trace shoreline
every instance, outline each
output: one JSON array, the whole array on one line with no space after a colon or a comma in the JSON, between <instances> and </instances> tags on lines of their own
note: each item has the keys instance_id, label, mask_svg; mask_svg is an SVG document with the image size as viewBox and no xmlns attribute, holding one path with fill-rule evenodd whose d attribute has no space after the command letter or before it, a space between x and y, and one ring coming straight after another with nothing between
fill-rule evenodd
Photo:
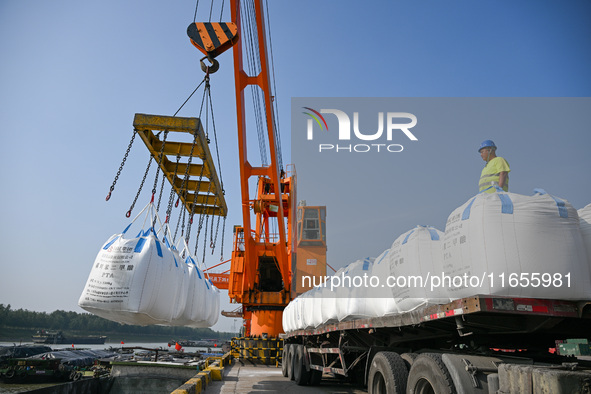
<instances>
[{"instance_id":1,"label":"shoreline","mask_svg":"<svg viewBox=\"0 0 591 394\"><path fill-rule=\"evenodd\" d=\"M92 331L70 330L62 330L65 336L94 335L103 335L107 337L104 345L119 345L123 342L146 343L155 343L162 342L166 344L170 341L175 340L179 341L184 340L198 340L201 338L188 338L172 335L165 335L157 334L153 335L145 334L136 335L128 333L110 332L101 333ZM33 343L32 337L37 331L37 329L25 329L0 327L0 342L8 342L17 344L22 344ZM232 338L226 338L220 335L217 339L221 341L228 341Z\"/></svg>"}]
</instances>

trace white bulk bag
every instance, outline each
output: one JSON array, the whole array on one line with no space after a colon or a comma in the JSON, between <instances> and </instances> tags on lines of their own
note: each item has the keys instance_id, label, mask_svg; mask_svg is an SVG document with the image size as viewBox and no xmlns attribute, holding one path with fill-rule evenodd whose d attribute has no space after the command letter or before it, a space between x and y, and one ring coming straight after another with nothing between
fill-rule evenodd
<instances>
[{"instance_id":1,"label":"white bulk bag","mask_svg":"<svg viewBox=\"0 0 591 394\"><path fill-rule=\"evenodd\" d=\"M175 325L179 325L179 321L185 312L187 300L189 295L188 293L189 285L189 271L187 266L183 261L178 251L174 246L170 250L173 256L175 269L177 276L176 280L177 286L176 296L174 302L175 307L171 322ZM166 241L165 243L170 247Z\"/></svg>"},{"instance_id":2,"label":"white bulk bag","mask_svg":"<svg viewBox=\"0 0 591 394\"><path fill-rule=\"evenodd\" d=\"M176 291L171 291L170 287L176 288L174 284L175 273L172 269L172 255L155 236L154 231L149 229L139 237L128 239L124 239L125 232L113 237L103 247L97 255L85 287L79 301L79 306L88 311L104 318L122 323L143 325L152 324L163 324L171 321L174 306L172 304L176 295Z\"/></svg>"},{"instance_id":3,"label":"white bulk bag","mask_svg":"<svg viewBox=\"0 0 591 394\"><path fill-rule=\"evenodd\" d=\"M209 298L209 291L205 276L192 257L187 257L187 264L192 264L194 268L195 276L194 274L195 286L191 311L191 320L192 320L201 324L210 314L210 310L211 306L208 302Z\"/></svg>"},{"instance_id":4,"label":"white bulk bag","mask_svg":"<svg viewBox=\"0 0 591 394\"><path fill-rule=\"evenodd\" d=\"M185 307L181 316L178 317L175 321L175 325L182 326L188 326L194 322L191 317L192 311L196 304L200 302L195 296L196 292L197 281L196 277L197 275L196 271L197 267L193 264L189 262L189 256L182 262L186 267L188 280L187 293L187 297Z\"/></svg>"},{"instance_id":5,"label":"white bulk bag","mask_svg":"<svg viewBox=\"0 0 591 394\"><path fill-rule=\"evenodd\" d=\"M310 290L306 293L309 293L308 304L307 304L311 312L311 320L308 325L312 327L317 327L323 323L322 309L323 309L322 289L320 287L316 287Z\"/></svg>"},{"instance_id":6,"label":"white bulk bag","mask_svg":"<svg viewBox=\"0 0 591 394\"><path fill-rule=\"evenodd\" d=\"M293 299L285 308L282 314L282 327L283 331L287 333L291 331L292 331L291 324L290 325L291 317L291 310Z\"/></svg>"},{"instance_id":7,"label":"white bulk bag","mask_svg":"<svg viewBox=\"0 0 591 394\"><path fill-rule=\"evenodd\" d=\"M301 309L302 315L302 321L301 328L312 328L315 326L313 304L314 300L313 298L315 293L314 289L310 289L300 296L302 305Z\"/></svg>"},{"instance_id":8,"label":"white bulk bag","mask_svg":"<svg viewBox=\"0 0 591 394\"><path fill-rule=\"evenodd\" d=\"M193 325L197 323L199 327L214 325L219 311L219 293L212 285L206 297L209 301L208 305L218 305L215 319L211 310L204 314L202 306L192 311L188 322L187 300L191 298L190 290L196 293L200 290L199 282L191 283L191 272L178 253L164 238L164 243L158 238L158 234L152 226L142 231L134 238L125 238L127 231L139 216L146 212L146 218L144 225L152 222L153 218L157 218L161 229L165 228L160 221L151 202L142 211L122 233L114 235L103 245L96 258L85 286L79 300L79 306L88 311L109 320L127 324L144 325L156 324L165 325ZM190 305L194 309L195 302Z\"/></svg>"},{"instance_id":9,"label":"white bulk bag","mask_svg":"<svg viewBox=\"0 0 591 394\"><path fill-rule=\"evenodd\" d=\"M160 265L159 270L148 269L148 275L153 275L155 285L151 288L144 285L142 289L143 292L149 292L156 288L158 289L158 295L149 312L161 322L160 324L171 325L174 319L182 314L185 303L184 298L181 305L178 304L179 300L179 293L182 285L183 277L182 279L183 272L171 250L166 247L162 248L163 260L163 264ZM154 236L154 242L163 246L165 245Z\"/></svg>"},{"instance_id":10,"label":"white bulk bag","mask_svg":"<svg viewBox=\"0 0 591 394\"><path fill-rule=\"evenodd\" d=\"M364 258L366 259L356 261L348 265L347 268L340 277L342 289L346 289L346 297L345 291L337 292L337 316L340 321L368 317L372 315L370 303L368 299L368 289L363 285L359 286L364 275L371 276L373 258Z\"/></svg>"},{"instance_id":11,"label":"white bulk bag","mask_svg":"<svg viewBox=\"0 0 591 394\"><path fill-rule=\"evenodd\" d=\"M582 235L586 249L587 262L590 267L591 265L591 204L590 204L579 210L578 209L579 221Z\"/></svg>"},{"instance_id":12,"label":"white bulk bag","mask_svg":"<svg viewBox=\"0 0 591 394\"><path fill-rule=\"evenodd\" d=\"M435 228L428 226L419 226L403 234L395 240L387 257L390 266L391 276L396 279L396 286L390 286L399 312L408 312L428 303L446 303L450 298L443 298L440 287L434 286L432 290L433 276L440 274L443 269L441 254L441 240L444 234Z\"/></svg>"},{"instance_id":13,"label":"white bulk bag","mask_svg":"<svg viewBox=\"0 0 591 394\"><path fill-rule=\"evenodd\" d=\"M396 301L393 297L391 288L388 287L386 282L388 277L391 275L391 270L388 257L390 249L387 249L379 255L375 260L372 269L371 275L380 279L380 286L377 288L371 289L371 294L374 299L373 306L373 314L379 317L399 313Z\"/></svg>"},{"instance_id":14,"label":"white bulk bag","mask_svg":"<svg viewBox=\"0 0 591 394\"><path fill-rule=\"evenodd\" d=\"M289 309L289 313L286 315L285 311L282 317L285 331L288 332L298 329L298 325L296 319L296 305L299 301L299 296L292 300L288 305Z\"/></svg>"},{"instance_id":15,"label":"white bulk bag","mask_svg":"<svg viewBox=\"0 0 591 394\"><path fill-rule=\"evenodd\" d=\"M332 276L328 278L324 285L324 289L321 291L320 296L322 299L322 320L325 322L334 322L338 321L339 312L343 306L342 298L349 296L349 289L331 286L331 282L334 277L341 277L342 273L346 271L348 267L346 266L336 271Z\"/></svg>"},{"instance_id":16,"label":"white bulk bag","mask_svg":"<svg viewBox=\"0 0 591 394\"><path fill-rule=\"evenodd\" d=\"M180 264L182 264L186 273L185 279L186 283L186 298L183 312L178 318L174 320L172 325L178 326L197 327L209 327L215 324L219 316L219 290L208 281L192 256L189 247L182 237L183 247L179 254Z\"/></svg>"},{"instance_id":17,"label":"white bulk bag","mask_svg":"<svg viewBox=\"0 0 591 394\"><path fill-rule=\"evenodd\" d=\"M303 299L306 293L304 293L296 298L295 300L293 313L294 319L294 328L297 330L302 329L306 327L304 320L304 313L303 309L304 305Z\"/></svg>"},{"instance_id":18,"label":"white bulk bag","mask_svg":"<svg viewBox=\"0 0 591 394\"><path fill-rule=\"evenodd\" d=\"M209 312L205 321L200 327L209 327L214 325L217 323L220 313L220 293L218 288L214 286L210 279L208 277L205 281L208 296Z\"/></svg>"},{"instance_id":19,"label":"white bulk bag","mask_svg":"<svg viewBox=\"0 0 591 394\"><path fill-rule=\"evenodd\" d=\"M450 297L454 299L480 294L572 300L591 298L591 274L586 259L577 212L566 200L549 195L542 190L536 190L536 195L528 196L498 191L492 194L480 193L452 212L448 219L442 248L445 274L457 278L465 275L472 279L472 283L458 281L448 288ZM545 282L540 279L551 279Z\"/></svg>"},{"instance_id":20,"label":"white bulk bag","mask_svg":"<svg viewBox=\"0 0 591 394\"><path fill-rule=\"evenodd\" d=\"M190 317L190 322L184 325L194 327L209 327L215 324L219 318L220 310L220 304L219 300L220 296L219 289L216 288L197 265L194 258L190 255L184 260L192 274L192 281L193 291L187 303L187 311L184 313Z\"/></svg>"},{"instance_id":21,"label":"white bulk bag","mask_svg":"<svg viewBox=\"0 0 591 394\"><path fill-rule=\"evenodd\" d=\"M306 292L306 297L302 300L304 300L304 317L305 327L310 328L314 328L321 324L321 313L318 296L318 292L317 288L313 288Z\"/></svg>"},{"instance_id":22,"label":"white bulk bag","mask_svg":"<svg viewBox=\"0 0 591 394\"><path fill-rule=\"evenodd\" d=\"M320 302L321 318L321 324L335 323L338 319L336 313L337 298L336 298L334 293L331 289L330 284L330 279L325 284L321 286L318 292L318 297Z\"/></svg>"}]
</instances>

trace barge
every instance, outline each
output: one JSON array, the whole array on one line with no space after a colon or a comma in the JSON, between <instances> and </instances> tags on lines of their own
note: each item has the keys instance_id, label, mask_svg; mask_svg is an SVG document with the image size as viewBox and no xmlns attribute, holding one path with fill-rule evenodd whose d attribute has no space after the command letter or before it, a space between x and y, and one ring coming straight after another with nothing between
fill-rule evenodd
<instances>
[{"instance_id":1,"label":"barge","mask_svg":"<svg viewBox=\"0 0 591 394\"><path fill-rule=\"evenodd\" d=\"M32 336L32 342L39 344L104 344L107 337L105 336L73 336L67 337L60 331L39 330L36 334Z\"/></svg>"}]
</instances>

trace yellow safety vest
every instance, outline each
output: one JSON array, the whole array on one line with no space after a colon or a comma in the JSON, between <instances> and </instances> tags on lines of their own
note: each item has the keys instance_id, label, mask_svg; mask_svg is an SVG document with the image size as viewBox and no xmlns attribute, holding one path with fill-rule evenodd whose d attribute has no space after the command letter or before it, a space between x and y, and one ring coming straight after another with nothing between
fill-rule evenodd
<instances>
[{"instance_id":1,"label":"yellow safety vest","mask_svg":"<svg viewBox=\"0 0 591 394\"><path fill-rule=\"evenodd\" d=\"M492 193L496 191L496 188L491 186L499 186L500 174L502 172L510 172L509 164L506 160L501 157L495 157L487 163L481 173L479 184L479 191L486 190L487 193ZM503 189L504 191L508 191L508 175Z\"/></svg>"}]
</instances>

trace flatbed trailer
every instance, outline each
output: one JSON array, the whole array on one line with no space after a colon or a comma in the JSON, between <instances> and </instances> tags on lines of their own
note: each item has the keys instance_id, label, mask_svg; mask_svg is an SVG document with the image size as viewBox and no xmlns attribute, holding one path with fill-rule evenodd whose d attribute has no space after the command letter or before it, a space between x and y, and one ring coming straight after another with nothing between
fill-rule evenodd
<instances>
[{"instance_id":1,"label":"flatbed trailer","mask_svg":"<svg viewBox=\"0 0 591 394\"><path fill-rule=\"evenodd\" d=\"M427 305L408 312L384 317L364 318L325 324L318 327L294 331L284 334L283 373L301 385L315 385L320 383L323 373L340 376L368 386L369 393L560 393L591 393L591 362L579 358L562 356L554 352L558 342L574 338L586 340L591 339L591 301L572 301L481 295L476 295L441 305Z\"/></svg>"}]
</instances>

